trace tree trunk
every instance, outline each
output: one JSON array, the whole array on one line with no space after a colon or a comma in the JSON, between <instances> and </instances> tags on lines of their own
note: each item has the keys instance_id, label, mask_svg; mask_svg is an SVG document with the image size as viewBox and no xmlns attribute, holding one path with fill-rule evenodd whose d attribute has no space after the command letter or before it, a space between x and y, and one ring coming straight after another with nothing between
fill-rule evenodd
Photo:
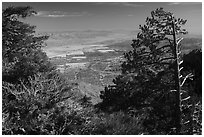
<instances>
[{"instance_id":1,"label":"tree trunk","mask_svg":"<svg viewBox=\"0 0 204 137\"><path fill-rule=\"evenodd\" d=\"M173 43L174 49L175 65L175 83L176 95L175 93L176 98L175 111L176 115L175 113L175 120L176 134L180 134L181 126L181 101L180 92L181 94L180 78L179 61L179 51L177 42L176 37L175 23L173 18L172 16L172 20L173 36Z\"/></svg>"}]
</instances>

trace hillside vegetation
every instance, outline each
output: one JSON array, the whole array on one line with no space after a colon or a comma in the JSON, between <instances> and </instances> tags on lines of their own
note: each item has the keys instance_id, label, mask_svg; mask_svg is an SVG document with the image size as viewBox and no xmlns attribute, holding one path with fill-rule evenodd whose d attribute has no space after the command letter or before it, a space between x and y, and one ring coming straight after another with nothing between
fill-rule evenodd
<instances>
[{"instance_id":1,"label":"hillside vegetation","mask_svg":"<svg viewBox=\"0 0 204 137\"><path fill-rule=\"evenodd\" d=\"M186 34L186 30L179 26L186 24L185 20L172 17L172 13L164 11L162 8L152 11L151 17L148 17L144 26L140 26L140 31L132 41L120 40L116 42L110 37L106 38L107 35L114 36L108 31L100 32L86 31L91 35L85 35L78 32L71 32L57 33L57 37L46 33L36 35L34 26L22 22L22 19L37 13L29 6L27 7L11 7L3 9L2 18L2 134L5 135L141 135L146 134L150 135L189 134L202 134L202 52L201 48L202 42L200 39L192 38L184 38L180 44L175 44L175 38L165 37L168 35ZM55 44L64 44L62 40L69 37L67 43L73 44L75 40L88 44L92 44L96 35L96 43L101 43L105 41L107 48L94 47L84 50L78 51L86 58L76 59L77 55L55 57L49 58L46 53L56 49ZM55 53L49 53L56 56L64 50L64 46ZM50 49L44 47L46 42L52 43ZM183 45L181 50L182 54L174 50ZM166 21L166 24L161 23L161 20ZM117 39L120 34L114 35ZM171 26L176 26L174 30ZM183 63L179 62L183 59ZM81 66L77 64L84 64Z\"/></svg>"}]
</instances>

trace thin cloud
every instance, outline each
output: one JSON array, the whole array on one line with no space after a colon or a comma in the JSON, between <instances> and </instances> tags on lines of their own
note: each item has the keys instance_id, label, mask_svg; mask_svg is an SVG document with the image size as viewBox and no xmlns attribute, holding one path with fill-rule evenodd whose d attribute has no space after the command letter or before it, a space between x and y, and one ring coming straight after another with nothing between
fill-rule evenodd
<instances>
[{"instance_id":1,"label":"thin cloud","mask_svg":"<svg viewBox=\"0 0 204 137\"><path fill-rule=\"evenodd\" d=\"M171 2L167 4L170 5L188 5L197 4L201 4L201 2Z\"/></svg>"},{"instance_id":2,"label":"thin cloud","mask_svg":"<svg viewBox=\"0 0 204 137\"><path fill-rule=\"evenodd\" d=\"M92 4L97 5L110 5L113 6L111 5L116 6L130 7L139 7L144 6L136 2L97 2Z\"/></svg>"},{"instance_id":3,"label":"thin cloud","mask_svg":"<svg viewBox=\"0 0 204 137\"><path fill-rule=\"evenodd\" d=\"M121 2L120 4L124 6L131 7L140 7L144 5L139 4L135 2L136 3L131 3Z\"/></svg>"},{"instance_id":4,"label":"thin cloud","mask_svg":"<svg viewBox=\"0 0 204 137\"><path fill-rule=\"evenodd\" d=\"M181 3L179 2L172 2L167 5L179 5Z\"/></svg>"},{"instance_id":5,"label":"thin cloud","mask_svg":"<svg viewBox=\"0 0 204 137\"><path fill-rule=\"evenodd\" d=\"M35 15L38 17L49 17L53 18L64 17L76 17L88 15L92 15L90 13L84 12L70 12L56 11L40 11Z\"/></svg>"}]
</instances>

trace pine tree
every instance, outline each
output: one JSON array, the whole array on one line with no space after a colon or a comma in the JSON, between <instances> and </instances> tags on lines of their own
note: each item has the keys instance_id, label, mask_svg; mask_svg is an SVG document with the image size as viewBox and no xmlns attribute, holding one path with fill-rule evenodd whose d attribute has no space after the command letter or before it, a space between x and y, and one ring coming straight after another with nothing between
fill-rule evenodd
<instances>
[{"instance_id":1,"label":"pine tree","mask_svg":"<svg viewBox=\"0 0 204 137\"><path fill-rule=\"evenodd\" d=\"M32 26L23 22L23 18L24 19L36 13L32 8L28 6L29 7L9 7L5 9L3 9L2 16L2 53L3 65L2 70L3 80L6 81L14 83L18 81L20 80L18 79L27 79L28 77L33 75L38 72L43 72L47 71L52 68L50 64L46 55L42 50L41 48L44 44L44 41L48 39L48 36L36 36L35 31L35 26Z\"/></svg>"},{"instance_id":2,"label":"pine tree","mask_svg":"<svg viewBox=\"0 0 204 137\"><path fill-rule=\"evenodd\" d=\"M101 97L104 101L100 104L102 109L121 110L127 110L131 108L142 109L148 109L144 112L146 113L151 111L148 122L146 122L145 126L149 127L150 134L156 134L159 132L163 134L164 130L166 134L181 134L182 126L186 123L183 118L182 107L185 101L189 102L190 98L182 88L183 85L186 79L192 77L192 74L188 74L184 76L181 75L182 66L181 45L180 43L182 39L180 36L187 33L186 29L182 29L182 25L185 25L187 20L175 17L173 13L164 11L162 7L151 12L151 17L147 17L145 25L139 27L141 31L138 34L136 39L134 39L132 44L133 50L125 54L126 61L122 65L122 74L113 80L114 84L105 88L105 90L101 92ZM147 124L152 121L153 125ZM187 95L183 98L182 94ZM154 114L155 116L153 121Z\"/></svg>"}]
</instances>

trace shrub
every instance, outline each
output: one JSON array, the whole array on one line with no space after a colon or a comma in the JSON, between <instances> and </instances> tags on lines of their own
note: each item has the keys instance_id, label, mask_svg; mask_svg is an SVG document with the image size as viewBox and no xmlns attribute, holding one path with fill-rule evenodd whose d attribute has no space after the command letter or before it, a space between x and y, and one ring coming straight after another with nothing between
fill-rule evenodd
<instances>
[{"instance_id":1,"label":"shrub","mask_svg":"<svg viewBox=\"0 0 204 137\"><path fill-rule=\"evenodd\" d=\"M115 112L110 114L101 112L93 113L92 113L90 118L89 116L89 120L85 122L80 130L80 133L78 134L89 135L135 135L142 134L143 130L142 125L143 116L134 117L121 111L119 112Z\"/></svg>"},{"instance_id":2,"label":"shrub","mask_svg":"<svg viewBox=\"0 0 204 137\"><path fill-rule=\"evenodd\" d=\"M70 91L70 87L68 83L67 83L55 73L54 74L48 73L50 74L40 74L33 76L35 77L30 77L28 82L21 81L21 83L16 85L5 82L4 81L2 85L3 91L3 110L2 112L4 117L3 120L3 134L41 134L45 133L41 130L42 121L38 118L44 115L48 117L52 111L57 112L59 106L58 104L63 101L71 98L72 94Z\"/></svg>"}]
</instances>

